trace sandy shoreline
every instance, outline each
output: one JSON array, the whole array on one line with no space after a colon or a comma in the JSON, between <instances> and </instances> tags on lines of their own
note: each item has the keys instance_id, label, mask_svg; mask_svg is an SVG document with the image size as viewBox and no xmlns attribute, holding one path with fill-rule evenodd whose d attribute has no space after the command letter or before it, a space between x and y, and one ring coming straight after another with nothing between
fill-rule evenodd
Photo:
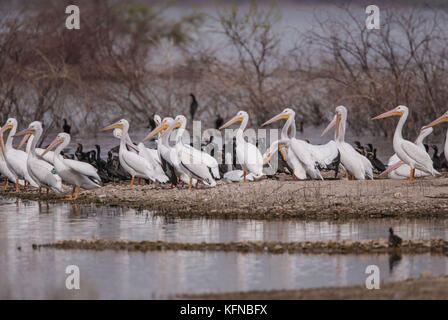
<instances>
[{"instance_id":1,"label":"sandy shoreline","mask_svg":"<svg viewBox=\"0 0 448 320\"><path fill-rule=\"evenodd\" d=\"M165 185L130 186L126 184L108 184L101 188L89 191L83 191L76 203L131 207L140 210L147 209L161 215L176 217L237 218L266 219L332 219L397 217L432 218L448 216L448 177L418 179L412 182L384 179L369 181L328 180L322 181L292 181L290 177L280 176L280 180L264 179L255 182L241 183L220 183L216 188L207 188L202 185L199 189L189 190L180 187L171 189ZM45 193L39 197L35 189L24 193L15 194L10 192L0 193L0 196L61 203L68 194L56 194L51 192L47 200ZM68 191L70 187L64 187Z\"/></svg>"},{"instance_id":2,"label":"sandy shoreline","mask_svg":"<svg viewBox=\"0 0 448 320\"><path fill-rule=\"evenodd\" d=\"M368 290L364 285L341 287L318 288L297 290L283 290L261 291L241 292L217 294L191 295L179 297L181 299L215 299L224 300L228 299L247 300L261 300L265 299L282 300L322 299L326 300L353 299L376 299L374 300L384 299L388 300L395 299L401 300L406 299L448 299L448 276L432 277L427 274L422 274L419 279L409 279L404 281L389 283L382 283L379 290Z\"/></svg>"}]
</instances>

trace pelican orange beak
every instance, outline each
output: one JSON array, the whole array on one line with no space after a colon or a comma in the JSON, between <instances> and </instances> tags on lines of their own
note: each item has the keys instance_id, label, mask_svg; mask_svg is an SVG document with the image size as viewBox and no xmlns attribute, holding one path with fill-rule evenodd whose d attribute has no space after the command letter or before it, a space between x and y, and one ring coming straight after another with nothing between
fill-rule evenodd
<instances>
[{"instance_id":1,"label":"pelican orange beak","mask_svg":"<svg viewBox=\"0 0 448 320\"><path fill-rule=\"evenodd\" d=\"M166 132L168 133L172 131L172 130L176 128L180 128L181 126L181 124L179 120L174 120L171 124L171 125L167 127Z\"/></svg>"},{"instance_id":2,"label":"pelican orange beak","mask_svg":"<svg viewBox=\"0 0 448 320\"><path fill-rule=\"evenodd\" d=\"M379 176L381 176L390 172L396 169L405 163L401 160L396 163L388 167L386 170L379 174Z\"/></svg>"},{"instance_id":3,"label":"pelican orange beak","mask_svg":"<svg viewBox=\"0 0 448 320\"><path fill-rule=\"evenodd\" d=\"M52 142L45 150L42 154L41 156L43 157L46 154L58 145L62 143L63 141L64 143L64 140L57 137L52 141Z\"/></svg>"},{"instance_id":4,"label":"pelican orange beak","mask_svg":"<svg viewBox=\"0 0 448 320\"><path fill-rule=\"evenodd\" d=\"M162 121L158 126L145 137L142 141L143 142L144 142L150 139L160 132L167 129L168 127L168 126L165 121Z\"/></svg>"},{"instance_id":5,"label":"pelican orange beak","mask_svg":"<svg viewBox=\"0 0 448 320\"><path fill-rule=\"evenodd\" d=\"M31 134L26 134L28 135L25 135L17 148L17 150L20 150L23 146L28 140L31 136Z\"/></svg>"},{"instance_id":6,"label":"pelican orange beak","mask_svg":"<svg viewBox=\"0 0 448 320\"><path fill-rule=\"evenodd\" d=\"M289 114L285 112L281 112L281 113L275 116L261 125L262 127L264 126L280 120L285 119L289 119L290 117L290 115Z\"/></svg>"},{"instance_id":7,"label":"pelican orange beak","mask_svg":"<svg viewBox=\"0 0 448 320\"><path fill-rule=\"evenodd\" d=\"M11 125L7 124L1 128L0 131L0 135L1 135L6 131L11 129L14 127Z\"/></svg>"},{"instance_id":8,"label":"pelican orange beak","mask_svg":"<svg viewBox=\"0 0 448 320\"><path fill-rule=\"evenodd\" d=\"M387 117L394 116L402 116L402 113L398 111L397 112L397 108L395 108L391 110L381 114L371 119L372 120L382 119Z\"/></svg>"},{"instance_id":9,"label":"pelican orange beak","mask_svg":"<svg viewBox=\"0 0 448 320\"><path fill-rule=\"evenodd\" d=\"M336 114L333 119L322 133L321 136L322 137L331 129L335 126L336 126L336 137L339 137L339 131L341 119L341 115L340 114Z\"/></svg>"},{"instance_id":10,"label":"pelican orange beak","mask_svg":"<svg viewBox=\"0 0 448 320\"><path fill-rule=\"evenodd\" d=\"M242 116L237 115L234 117L226 123L219 128L219 130L225 129L226 128L237 122L242 122L244 120Z\"/></svg>"},{"instance_id":11,"label":"pelican orange beak","mask_svg":"<svg viewBox=\"0 0 448 320\"><path fill-rule=\"evenodd\" d=\"M14 137L30 135L33 135L35 132L35 130L30 128L26 128L28 129L25 129L15 134Z\"/></svg>"},{"instance_id":12,"label":"pelican orange beak","mask_svg":"<svg viewBox=\"0 0 448 320\"><path fill-rule=\"evenodd\" d=\"M3 135L0 135L0 148L3 155L4 159L6 159L6 154L4 142L3 137Z\"/></svg>"},{"instance_id":13,"label":"pelican orange beak","mask_svg":"<svg viewBox=\"0 0 448 320\"><path fill-rule=\"evenodd\" d=\"M435 126L439 124L444 122L448 122L448 116L445 114L443 115L432 122L424 127L423 129L424 129Z\"/></svg>"},{"instance_id":14,"label":"pelican orange beak","mask_svg":"<svg viewBox=\"0 0 448 320\"><path fill-rule=\"evenodd\" d=\"M140 152L139 148L136 146L126 141L126 145L131 149L132 149L138 153Z\"/></svg>"},{"instance_id":15,"label":"pelican orange beak","mask_svg":"<svg viewBox=\"0 0 448 320\"><path fill-rule=\"evenodd\" d=\"M101 131L105 131L110 130L117 128L123 130L123 125L119 122L117 122L113 124L106 127L102 129L101 130Z\"/></svg>"},{"instance_id":16,"label":"pelican orange beak","mask_svg":"<svg viewBox=\"0 0 448 320\"><path fill-rule=\"evenodd\" d=\"M13 127L11 125L7 124L1 128L0 129L0 148L5 159L6 159L6 154L4 142L3 137L3 133L9 129L12 129Z\"/></svg>"}]
</instances>

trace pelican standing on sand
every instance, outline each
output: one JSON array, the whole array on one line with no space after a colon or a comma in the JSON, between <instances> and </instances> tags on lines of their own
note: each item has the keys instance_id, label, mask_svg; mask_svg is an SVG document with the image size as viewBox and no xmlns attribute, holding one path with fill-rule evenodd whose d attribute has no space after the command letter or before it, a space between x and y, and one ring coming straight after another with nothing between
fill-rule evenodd
<instances>
[{"instance_id":1,"label":"pelican standing on sand","mask_svg":"<svg viewBox=\"0 0 448 320\"><path fill-rule=\"evenodd\" d=\"M15 136L18 124L16 118L9 118L5 124L0 130L0 135L2 135L6 130L10 130L4 149L5 149L5 157L7 165L11 172L13 172L16 177L16 188L15 192L19 192L19 180L25 180L33 186L36 187L40 187L37 183L32 177L28 171L27 162L28 156L26 152L13 148L13 137Z\"/></svg>"},{"instance_id":2,"label":"pelican standing on sand","mask_svg":"<svg viewBox=\"0 0 448 320\"><path fill-rule=\"evenodd\" d=\"M178 182L178 177L184 183L190 184L190 177L187 170L180 165L180 161L177 153L174 148L169 145L169 138L172 131L167 129L174 123L174 119L170 117L165 117L154 130L147 135L142 141L148 140L157 134L159 134L157 144L157 150L162 160L164 170L166 174L170 179L171 187L174 187ZM191 185L196 185L197 181L194 177L191 181Z\"/></svg>"},{"instance_id":3,"label":"pelican standing on sand","mask_svg":"<svg viewBox=\"0 0 448 320\"><path fill-rule=\"evenodd\" d=\"M178 128L176 139L176 143L174 148L179 161L179 165L189 177L189 187L191 190L193 178L195 178L201 181L205 184L212 187L216 186L216 182L213 178L220 179L218 164L216 160L208 154L183 143L182 138L186 125L186 118L182 115L178 115L167 129L166 129L168 133L175 128Z\"/></svg>"},{"instance_id":4,"label":"pelican standing on sand","mask_svg":"<svg viewBox=\"0 0 448 320\"><path fill-rule=\"evenodd\" d=\"M21 136L29 134L35 135L34 136L27 159L27 168L29 173L32 178L37 184L40 192L42 186L43 187L47 188L47 196L50 189L58 193L63 192L62 185L62 180L60 176L56 174L54 167L50 164L38 156L35 151L35 146L39 141L43 131L41 121L33 121L28 127L28 128L16 134L16 136Z\"/></svg>"},{"instance_id":5,"label":"pelican standing on sand","mask_svg":"<svg viewBox=\"0 0 448 320\"><path fill-rule=\"evenodd\" d=\"M307 175L314 179L319 179L324 180L318 168L325 168L333 162L338 156L338 149L334 141L331 141L323 145L313 145L303 140L295 138L295 111L289 108L286 108L280 113L261 125L264 126L285 118L287 120L282 130L281 139L280 141L289 140L286 159L289 165L292 167L297 178L302 179L306 179L303 170L305 171ZM291 127L294 131L289 139L285 135L285 130L290 130Z\"/></svg>"},{"instance_id":6,"label":"pelican standing on sand","mask_svg":"<svg viewBox=\"0 0 448 320\"><path fill-rule=\"evenodd\" d=\"M51 150L56 147L57 147L54 152L54 157L53 161L57 174L61 177L64 182L73 186L72 192L69 198L63 200L75 200L79 197L80 189L81 188L88 190L100 187L101 180L97 172L97 169L88 163L65 158L61 155L61 151L69 145L70 141L70 135L67 133L59 133L57 136L44 152L43 155L47 154ZM78 189L74 198L72 197L77 186Z\"/></svg>"},{"instance_id":7,"label":"pelican standing on sand","mask_svg":"<svg viewBox=\"0 0 448 320\"><path fill-rule=\"evenodd\" d=\"M403 138L402 133L403 126L407 119L409 112L408 107L401 105L393 109L375 117L371 120L381 119L392 116L399 116L400 118L395 131L393 139L393 148L399 159L401 160L411 168L410 177L405 181L411 181L415 180L415 168L434 176L439 173L433 168L433 164L430 156L415 144Z\"/></svg>"},{"instance_id":8,"label":"pelican standing on sand","mask_svg":"<svg viewBox=\"0 0 448 320\"><path fill-rule=\"evenodd\" d=\"M388 168L383 172L380 175L388 174L388 177L391 179L398 180L405 179L410 177L411 169L407 164L400 160L396 154L395 154L390 157L388 164ZM423 142L426 137L433 132L433 128L429 127L422 127L417 138L414 143L419 147L426 152L425 146L424 146ZM428 176L429 174L420 170L416 169L415 173L415 177L421 177Z\"/></svg>"},{"instance_id":9,"label":"pelican standing on sand","mask_svg":"<svg viewBox=\"0 0 448 320\"><path fill-rule=\"evenodd\" d=\"M243 171L243 181L246 182L246 177L248 173L252 173L255 179L257 179L263 176L263 159L262 155L259 150L256 146L250 143L245 141L243 134L248 122L249 117L246 111L239 111L234 117L218 129L220 130L224 129L237 122L241 122L240 126L237 130L236 137L236 156L238 163L242 165Z\"/></svg>"},{"instance_id":10,"label":"pelican standing on sand","mask_svg":"<svg viewBox=\"0 0 448 320\"><path fill-rule=\"evenodd\" d=\"M122 133L120 141L119 158L121 166L132 176L130 185L133 186L134 185L135 177L148 179L155 180L155 178L152 174L151 169L149 165L145 159L136 153L132 152L127 149L127 138L129 127L129 123L126 119L122 119L117 122L113 124L102 129L102 131L111 130L116 128L121 129Z\"/></svg>"},{"instance_id":11,"label":"pelican standing on sand","mask_svg":"<svg viewBox=\"0 0 448 320\"><path fill-rule=\"evenodd\" d=\"M346 179L350 175L358 180L365 180L367 178L373 179L373 167L370 161L366 157L355 150L349 143L345 142L345 137L347 117L347 109L343 106L338 106L335 110L336 113L333 119L320 136L324 136L331 128L336 127L334 140L340 153L341 158L341 162L346 171Z\"/></svg>"}]
</instances>

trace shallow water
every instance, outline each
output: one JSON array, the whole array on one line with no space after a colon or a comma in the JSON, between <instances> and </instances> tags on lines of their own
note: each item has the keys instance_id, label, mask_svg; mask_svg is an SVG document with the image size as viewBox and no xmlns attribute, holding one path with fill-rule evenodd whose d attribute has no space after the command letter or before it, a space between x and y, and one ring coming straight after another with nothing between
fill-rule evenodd
<instances>
[{"instance_id":1,"label":"shallow water","mask_svg":"<svg viewBox=\"0 0 448 320\"><path fill-rule=\"evenodd\" d=\"M384 238L388 237L388 227L394 227L395 233L405 239L448 238L448 219L404 219L398 220L390 219L350 220L346 222L311 221L301 221L293 220L283 221L200 219L176 219L157 216L148 211L137 212L136 210L117 207L97 207L93 205L73 205L65 203L49 204L45 202L6 200L0 198L0 237L19 245L26 243L40 243L79 238L97 238L138 240L157 240L173 242L220 242L243 241L280 241L284 242L301 241L317 241L351 239L355 240Z\"/></svg>"},{"instance_id":2,"label":"shallow water","mask_svg":"<svg viewBox=\"0 0 448 320\"><path fill-rule=\"evenodd\" d=\"M404 255L390 272L389 255L323 255L283 254L279 255L212 252L148 252L104 251L100 252L76 250L31 249L32 243L45 243L66 239L99 237L112 239L147 240L158 240L182 242L220 242L245 240L284 241L310 241L336 239L365 239L385 237L389 226L395 226L396 232L404 238L425 238L442 237L448 240L447 220L409 220L393 221L384 219L361 222L354 221L341 223L318 222L185 219L169 219L154 216L149 212L138 213L134 210L115 207L75 206L68 204L51 204L0 199L0 298L165 298L180 294L277 289L290 289L361 284L366 280L365 268L371 264L379 265L382 281L396 281L419 276L421 272L428 271L434 275L448 274L448 258L440 255ZM79 266L81 278L81 290L65 290L65 268L69 265Z\"/></svg>"}]
</instances>

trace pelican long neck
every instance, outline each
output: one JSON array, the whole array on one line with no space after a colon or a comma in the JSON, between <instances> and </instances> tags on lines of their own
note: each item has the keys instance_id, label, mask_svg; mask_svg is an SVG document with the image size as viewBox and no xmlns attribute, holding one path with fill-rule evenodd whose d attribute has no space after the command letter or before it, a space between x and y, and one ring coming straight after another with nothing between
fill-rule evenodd
<instances>
[{"instance_id":1,"label":"pelican long neck","mask_svg":"<svg viewBox=\"0 0 448 320\"><path fill-rule=\"evenodd\" d=\"M7 148L5 149L10 149L12 148L13 136L15 135L17 128L16 126L13 126L12 129L11 129L7 139L5 147Z\"/></svg>"},{"instance_id":2,"label":"pelican long neck","mask_svg":"<svg viewBox=\"0 0 448 320\"><path fill-rule=\"evenodd\" d=\"M26 153L28 153L29 155L31 148L32 143L34 140L34 135L31 135L28 140L26 147Z\"/></svg>"},{"instance_id":3,"label":"pelican long neck","mask_svg":"<svg viewBox=\"0 0 448 320\"><path fill-rule=\"evenodd\" d=\"M67 147L70 141L64 140L64 142L63 142L57 146L54 152L54 155L59 157L63 149Z\"/></svg>"},{"instance_id":4,"label":"pelican long neck","mask_svg":"<svg viewBox=\"0 0 448 320\"><path fill-rule=\"evenodd\" d=\"M281 137L282 141L284 139L295 138L295 130L296 132L295 122L293 117L289 117L285 123L282 129L281 133ZM288 131L288 130L291 126L291 136L289 136Z\"/></svg>"},{"instance_id":5,"label":"pelican long neck","mask_svg":"<svg viewBox=\"0 0 448 320\"><path fill-rule=\"evenodd\" d=\"M346 127L347 117L346 113L342 113L340 114L341 118L339 126L339 134L336 138L337 133L335 131L335 140L337 140L339 142L345 142L345 137ZM339 114L338 115L339 117Z\"/></svg>"},{"instance_id":6,"label":"pelican long neck","mask_svg":"<svg viewBox=\"0 0 448 320\"><path fill-rule=\"evenodd\" d=\"M42 131L40 130L35 130L34 137L34 138L31 143L30 151L29 151L31 155L35 156L35 148L41 137L42 133Z\"/></svg>"},{"instance_id":7,"label":"pelican long neck","mask_svg":"<svg viewBox=\"0 0 448 320\"><path fill-rule=\"evenodd\" d=\"M122 128L122 133L120 141L120 152L126 150L126 142L128 138L128 127L124 126Z\"/></svg>"},{"instance_id":8,"label":"pelican long neck","mask_svg":"<svg viewBox=\"0 0 448 320\"><path fill-rule=\"evenodd\" d=\"M236 138L236 139L240 141L245 139L243 135L248 123L248 117L246 116L244 116L239 128L237 129Z\"/></svg>"},{"instance_id":9,"label":"pelican long neck","mask_svg":"<svg viewBox=\"0 0 448 320\"><path fill-rule=\"evenodd\" d=\"M185 131L185 127L186 126L182 125L181 126L178 130L176 136L176 144L183 144L182 138L183 134Z\"/></svg>"},{"instance_id":10,"label":"pelican long neck","mask_svg":"<svg viewBox=\"0 0 448 320\"><path fill-rule=\"evenodd\" d=\"M404 111L402 116L401 116L399 121L396 127L394 135L394 141L403 139L402 132L403 127L407 119L408 115L408 110Z\"/></svg>"}]
</instances>

